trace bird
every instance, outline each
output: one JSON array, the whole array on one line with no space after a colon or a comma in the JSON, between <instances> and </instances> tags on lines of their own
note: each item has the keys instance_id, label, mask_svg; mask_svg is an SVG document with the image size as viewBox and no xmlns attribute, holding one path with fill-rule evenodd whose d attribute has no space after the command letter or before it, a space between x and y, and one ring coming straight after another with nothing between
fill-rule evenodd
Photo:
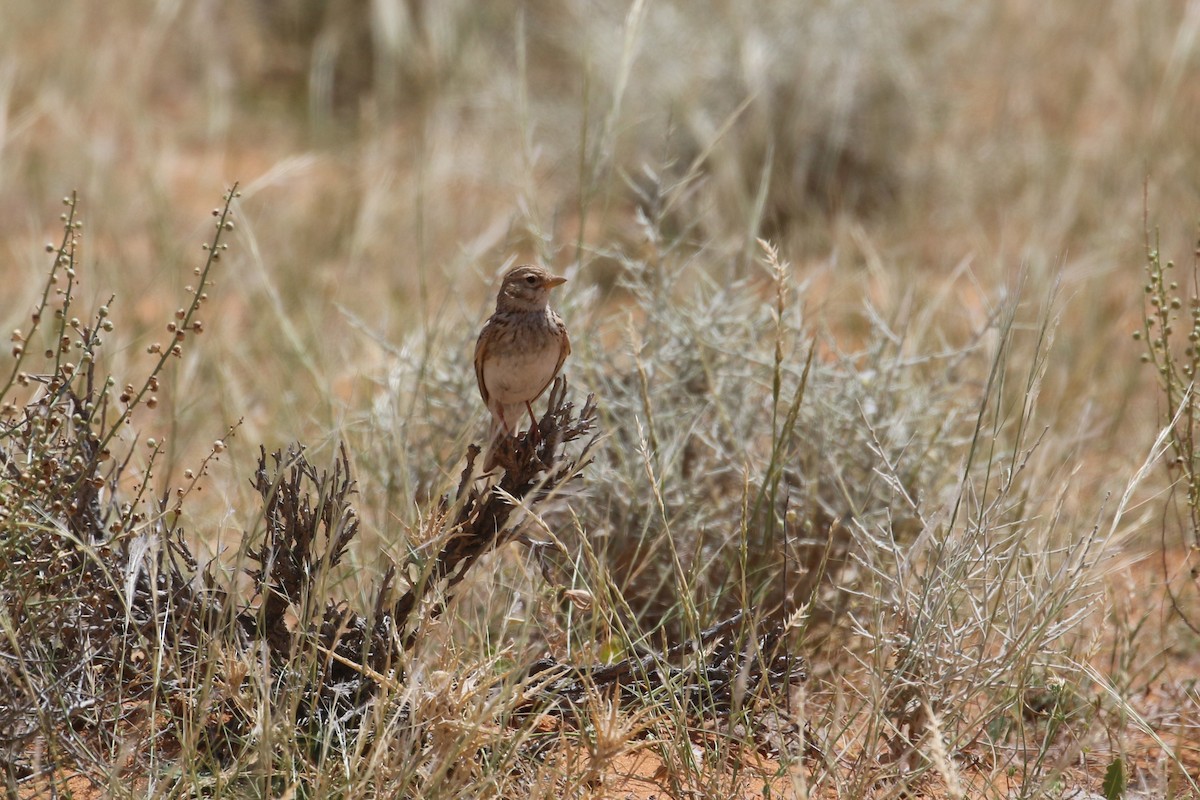
<instances>
[{"instance_id":1,"label":"bird","mask_svg":"<svg viewBox=\"0 0 1200 800\"><path fill-rule=\"evenodd\" d=\"M501 436L515 436L522 411L527 411L532 424L531 431L538 430L531 404L542 395L560 371L572 348L563 319L549 307L549 291L568 280L536 265L520 265L508 269L503 275L497 298L495 311L482 328L476 343L474 364L479 391L492 419L488 450L484 462L484 471L491 471L497 464L497 447Z\"/></svg>"}]
</instances>

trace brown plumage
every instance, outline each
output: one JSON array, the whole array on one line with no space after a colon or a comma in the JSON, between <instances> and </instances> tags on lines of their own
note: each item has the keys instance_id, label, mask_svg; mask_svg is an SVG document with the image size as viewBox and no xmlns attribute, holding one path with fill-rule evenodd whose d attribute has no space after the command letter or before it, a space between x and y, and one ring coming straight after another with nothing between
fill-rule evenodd
<instances>
[{"instance_id":1,"label":"brown plumage","mask_svg":"<svg viewBox=\"0 0 1200 800\"><path fill-rule=\"evenodd\" d=\"M549 306L549 291L567 280L537 266L525 265L509 269L503 276L494 313L483 327L476 344L474 363L480 394L494 419L483 469L490 470L496 466L495 445L500 435L515 435L521 412L526 410L535 428L537 423L531 405L548 387L560 370L572 347L563 321Z\"/></svg>"}]
</instances>

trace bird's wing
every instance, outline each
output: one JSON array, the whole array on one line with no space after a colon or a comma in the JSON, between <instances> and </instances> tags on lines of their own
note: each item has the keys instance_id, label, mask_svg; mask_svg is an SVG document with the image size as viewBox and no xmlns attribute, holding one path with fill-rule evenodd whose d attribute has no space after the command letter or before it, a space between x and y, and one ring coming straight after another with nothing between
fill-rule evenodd
<instances>
[{"instance_id":1,"label":"bird's wing","mask_svg":"<svg viewBox=\"0 0 1200 800\"><path fill-rule=\"evenodd\" d=\"M558 363L555 371L556 375L561 369L566 358L571 352L571 346L567 329L560 318L559 325L562 335L562 347Z\"/></svg>"},{"instance_id":2,"label":"bird's wing","mask_svg":"<svg viewBox=\"0 0 1200 800\"><path fill-rule=\"evenodd\" d=\"M490 408L490 400L484 377L484 363L487 353L486 343L489 338L489 330L492 324L491 319L485 325L477 340L474 356L474 364L478 387L483 400L486 407Z\"/></svg>"},{"instance_id":3,"label":"bird's wing","mask_svg":"<svg viewBox=\"0 0 1200 800\"><path fill-rule=\"evenodd\" d=\"M539 398L553 382L561 370L566 358L571 352L571 347L568 333L566 327L561 318L557 318L557 324L560 335L560 351L554 371L546 385L538 392Z\"/></svg>"}]
</instances>

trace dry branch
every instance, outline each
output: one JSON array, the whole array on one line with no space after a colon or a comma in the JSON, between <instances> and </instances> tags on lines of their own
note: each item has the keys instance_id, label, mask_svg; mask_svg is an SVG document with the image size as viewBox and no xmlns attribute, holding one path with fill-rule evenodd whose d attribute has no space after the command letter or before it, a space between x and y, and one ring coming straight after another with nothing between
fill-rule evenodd
<instances>
[{"instance_id":1,"label":"dry branch","mask_svg":"<svg viewBox=\"0 0 1200 800\"><path fill-rule=\"evenodd\" d=\"M596 438L589 439L578 457L568 458L563 452L563 445L593 433L596 411L594 397L589 395L578 414L574 416L574 404L566 401L566 380L560 377L554 383L549 394L548 409L539 422L536 435L529 434L500 443L498 457L506 472L495 485L485 484L481 489L471 478L479 448L471 446L458 491L458 510L450 527L451 534L432 566L431 579L412 587L399 598L391 610L391 617L406 634L406 642L410 643L415 630L413 612L429 589L446 581L445 590L431 614L440 614L454 589L480 557L510 540L516 532L509 520L515 508L509 496L530 506L545 500L574 478L590 461L588 454Z\"/></svg>"}]
</instances>

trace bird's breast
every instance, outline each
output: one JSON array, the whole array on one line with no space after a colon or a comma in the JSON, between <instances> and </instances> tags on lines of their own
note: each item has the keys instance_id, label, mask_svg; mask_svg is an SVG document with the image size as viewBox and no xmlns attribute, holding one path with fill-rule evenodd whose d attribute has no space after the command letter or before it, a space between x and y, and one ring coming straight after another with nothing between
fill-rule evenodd
<instances>
[{"instance_id":1,"label":"bird's breast","mask_svg":"<svg viewBox=\"0 0 1200 800\"><path fill-rule=\"evenodd\" d=\"M554 377L559 364L562 342L556 326L543 316L541 320L530 320L511 326L489 346L483 364L483 379L492 401L507 405L524 403L536 399Z\"/></svg>"}]
</instances>

